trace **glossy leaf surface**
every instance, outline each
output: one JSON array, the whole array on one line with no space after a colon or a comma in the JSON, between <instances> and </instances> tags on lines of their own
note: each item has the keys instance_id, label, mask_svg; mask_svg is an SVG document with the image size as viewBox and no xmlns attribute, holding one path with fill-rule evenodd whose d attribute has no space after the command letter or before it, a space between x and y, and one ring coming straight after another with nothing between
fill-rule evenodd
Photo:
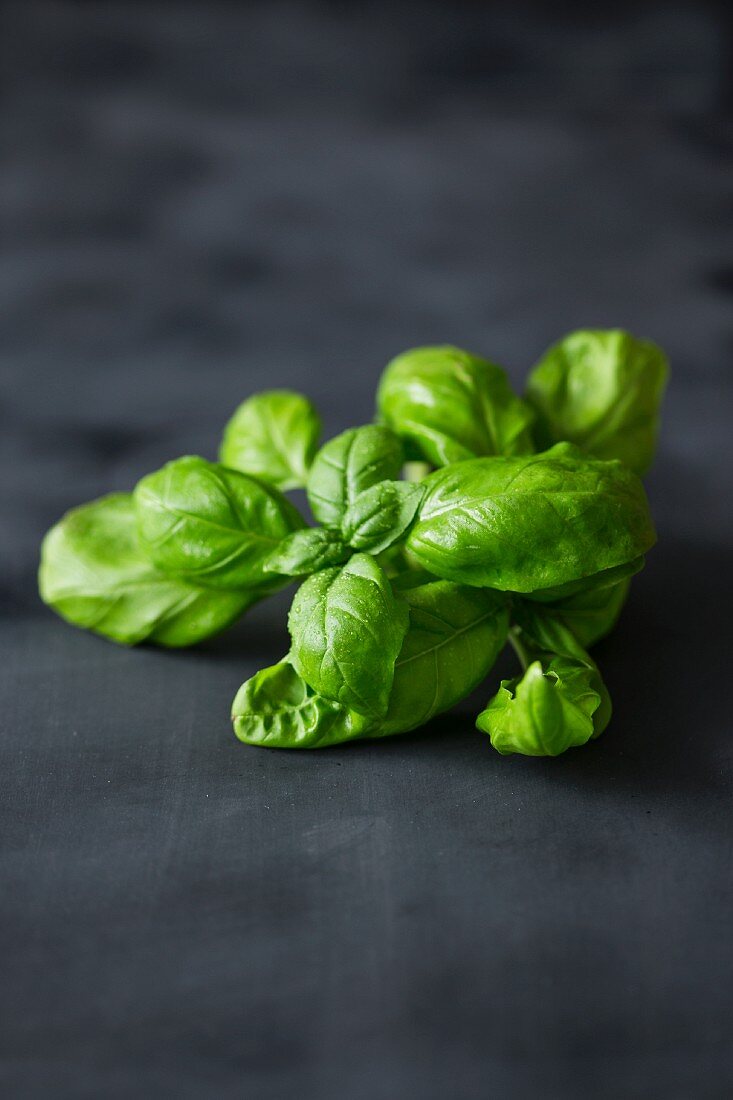
<instances>
[{"instance_id":1,"label":"glossy leaf surface","mask_svg":"<svg viewBox=\"0 0 733 1100\"><path fill-rule=\"evenodd\" d=\"M611 699L598 667L570 626L551 608L524 600L514 599L512 614L514 622L510 635L514 647L520 654L525 665L536 659L540 659L544 666L556 657L564 657L585 665L591 671L590 682L599 697L599 705L594 714L594 736L598 736L606 727L611 716L612 708Z\"/></svg>"},{"instance_id":2,"label":"glossy leaf surface","mask_svg":"<svg viewBox=\"0 0 733 1100\"><path fill-rule=\"evenodd\" d=\"M281 748L316 748L365 737L380 738L413 729L454 704L477 685L492 666L505 641L508 625L507 601L497 592L464 588L444 581L436 581L411 589L406 597L409 605L409 628L397 660L388 711L383 719L364 717L315 692L294 669L289 658L272 668L264 670L243 685L233 704L233 718L236 735L245 742Z\"/></svg>"},{"instance_id":3,"label":"glossy leaf surface","mask_svg":"<svg viewBox=\"0 0 733 1100\"><path fill-rule=\"evenodd\" d=\"M588 648L607 635L615 625L628 595L631 580L627 578L612 584L603 584L546 604L547 609L571 631L583 647Z\"/></svg>"},{"instance_id":4,"label":"glossy leaf surface","mask_svg":"<svg viewBox=\"0 0 733 1100\"><path fill-rule=\"evenodd\" d=\"M273 390L253 395L239 406L225 428L220 453L220 460L222 464L255 477L281 490L304 487L318 444L321 432L321 420L312 403L303 395L287 390Z\"/></svg>"},{"instance_id":5,"label":"glossy leaf surface","mask_svg":"<svg viewBox=\"0 0 733 1100\"><path fill-rule=\"evenodd\" d=\"M264 567L264 562L285 536L305 525L299 513L279 491L249 476L197 457L188 456L169 463L160 470L142 479L134 491L141 541L150 558L161 570L211 587L251 589L264 586L271 588L278 582Z\"/></svg>"},{"instance_id":6,"label":"glossy leaf surface","mask_svg":"<svg viewBox=\"0 0 733 1100\"><path fill-rule=\"evenodd\" d=\"M285 537L279 545L268 557L265 562L266 571L285 576L303 576L340 564L350 556L351 552L348 546L336 531L326 528L309 528L296 531Z\"/></svg>"},{"instance_id":7,"label":"glossy leaf surface","mask_svg":"<svg viewBox=\"0 0 733 1100\"><path fill-rule=\"evenodd\" d=\"M592 673L588 666L571 658L558 656L544 664L539 660L532 662L520 678L502 681L498 692L477 718L477 729L489 734L493 747L501 754L517 753L529 756L556 756L574 746L585 744L594 734L593 716L600 706L600 696L591 685Z\"/></svg>"},{"instance_id":8,"label":"glossy leaf surface","mask_svg":"<svg viewBox=\"0 0 733 1100\"><path fill-rule=\"evenodd\" d=\"M445 581L434 581L402 590L410 612L409 628L396 662L394 680L387 714L379 730L382 735L406 731L416 728L452 706L475 688L489 672L506 641L509 621L507 600L502 594L491 590L470 588Z\"/></svg>"},{"instance_id":9,"label":"glossy leaf surface","mask_svg":"<svg viewBox=\"0 0 733 1100\"><path fill-rule=\"evenodd\" d=\"M524 594L527 599L542 603L559 604L573 598L596 592L601 589L628 581L644 567L645 561L644 554L620 565L603 570L570 582L530 591Z\"/></svg>"},{"instance_id":10,"label":"glossy leaf surface","mask_svg":"<svg viewBox=\"0 0 733 1100\"><path fill-rule=\"evenodd\" d=\"M414 519L423 494L422 485L396 481L384 481L361 492L347 509L342 522L342 531L345 541L355 549L375 554L381 553L404 535Z\"/></svg>"},{"instance_id":11,"label":"glossy leaf surface","mask_svg":"<svg viewBox=\"0 0 733 1100\"><path fill-rule=\"evenodd\" d=\"M369 425L350 429L326 443L317 454L309 475L307 489L308 499L315 518L325 526L339 527L347 511L363 491L385 480L395 480L399 474L402 462L402 447L396 435L387 428L377 425Z\"/></svg>"},{"instance_id":12,"label":"glossy leaf surface","mask_svg":"<svg viewBox=\"0 0 733 1100\"><path fill-rule=\"evenodd\" d=\"M289 618L289 626L292 640L291 659L296 670L316 692L364 715L380 718L386 712L394 675L394 665L408 626L408 609L404 601L394 595L387 576L374 559L365 554L355 554L343 568L324 570L307 579L295 595Z\"/></svg>"},{"instance_id":13,"label":"glossy leaf surface","mask_svg":"<svg viewBox=\"0 0 733 1100\"><path fill-rule=\"evenodd\" d=\"M527 385L527 396L537 415L535 434L539 446L546 447L563 440L574 442L585 450L603 459L619 459L640 475L647 470L653 460L659 425L659 410L668 374L667 358L654 343L638 339L621 330L581 330L570 334L548 350L530 374Z\"/></svg>"},{"instance_id":14,"label":"glossy leaf surface","mask_svg":"<svg viewBox=\"0 0 733 1100\"><path fill-rule=\"evenodd\" d=\"M382 375L377 396L378 411L385 422L406 441L413 457L421 457L438 466L484 455L511 455L529 453L534 449L530 432L533 414L527 405L512 392L506 373L498 366L454 346L416 348L406 352L390 362Z\"/></svg>"},{"instance_id":15,"label":"glossy leaf surface","mask_svg":"<svg viewBox=\"0 0 733 1100\"><path fill-rule=\"evenodd\" d=\"M321 696L311 688L287 659L272 667L264 669L242 685L233 702L232 716L235 733L242 742L274 748L319 748L369 735L373 721Z\"/></svg>"},{"instance_id":16,"label":"glossy leaf surface","mask_svg":"<svg viewBox=\"0 0 733 1100\"><path fill-rule=\"evenodd\" d=\"M162 574L145 556L137 536L134 504L129 494L113 494L72 510L47 534L42 549L39 585L42 598L69 622L124 644L132 645L147 640L168 646L190 645L223 629L242 614L259 597L253 593L220 591L200 588L180 579Z\"/></svg>"},{"instance_id":17,"label":"glossy leaf surface","mask_svg":"<svg viewBox=\"0 0 733 1100\"><path fill-rule=\"evenodd\" d=\"M424 481L425 493L417 520L407 539L407 547L419 564L438 576L461 583L525 592L568 583L635 559L654 543L655 536L644 491L638 477L620 463L606 463L586 456L571 444L560 444L543 454L524 457L474 459L436 471Z\"/></svg>"}]
</instances>

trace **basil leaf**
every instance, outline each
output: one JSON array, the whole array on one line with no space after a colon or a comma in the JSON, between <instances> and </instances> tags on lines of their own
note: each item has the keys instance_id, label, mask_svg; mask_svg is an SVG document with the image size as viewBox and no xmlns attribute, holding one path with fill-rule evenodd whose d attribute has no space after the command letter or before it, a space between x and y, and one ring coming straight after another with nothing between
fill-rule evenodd
<instances>
[{"instance_id":1,"label":"basil leaf","mask_svg":"<svg viewBox=\"0 0 733 1100\"><path fill-rule=\"evenodd\" d=\"M304 487L321 433L321 419L311 402L301 394L286 390L273 390L253 395L239 406L225 427L220 453L221 464L257 477L281 490Z\"/></svg>"},{"instance_id":2,"label":"basil leaf","mask_svg":"<svg viewBox=\"0 0 733 1100\"><path fill-rule=\"evenodd\" d=\"M525 667L523 676L502 681L498 692L477 718L477 727L490 735L492 744L501 754L514 753L535 756L554 756L598 736L606 727L611 717L611 701L597 666L585 651L572 630L547 607L523 601L515 601L514 614L517 624L511 631L510 638Z\"/></svg>"},{"instance_id":3,"label":"basil leaf","mask_svg":"<svg viewBox=\"0 0 733 1100\"><path fill-rule=\"evenodd\" d=\"M234 700L232 717L236 736L243 742L274 748L318 748L370 735L372 720L347 709L338 703L323 697L313 690L296 671L288 658L280 663L259 672L243 684Z\"/></svg>"},{"instance_id":4,"label":"basil leaf","mask_svg":"<svg viewBox=\"0 0 733 1100\"><path fill-rule=\"evenodd\" d=\"M422 568L417 568L403 567L402 570L391 577L392 586L394 591L400 594L410 589L435 582L439 579Z\"/></svg>"},{"instance_id":5,"label":"basil leaf","mask_svg":"<svg viewBox=\"0 0 733 1100\"><path fill-rule=\"evenodd\" d=\"M396 481L383 481L359 493L347 509L342 521L342 533L346 542L357 550L378 554L385 550L403 536L413 521L423 494L422 485Z\"/></svg>"},{"instance_id":6,"label":"basil leaf","mask_svg":"<svg viewBox=\"0 0 733 1100\"><path fill-rule=\"evenodd\" d=\"M402 462L402 447L397 437L386 428L378 425L369 425L350 429L326 443L316 455L308 478L307 489L308 499L315 518L326 526L339 527L347 510L361 492L384 480L393 480L398 477Z\"/></svg>"},{"instance_id":7,"label":"basil leaf","mask_svg":"<svg viewBox=\"0 0 733 1100\"><path fill-rule=\"evenodd\" d=\"M589 655L569 625L550 608L523 600L515 600L513 610L514 625L510 633L510 639L526 667L534 659L540 659L545 665L556 656L565 657L581 663L591 670L590 683L599 696L599 705L594 717L595 736L599 735L606 727L610 719L612 709L610 697L597 665Z\"/></svg>"},{"instance_id":8,"label":"basil leaf","mask_svg":"<svg viewBox=\"0 0 733 1100\"><path fill-rule=\"evenodd\" d=\"M645 561L644 555L640 556L620 565L603 570L577 580L532 591L523 594L527 599L538 602L551 604L562 603L577 596L581 596L595 592L602 588L609 587L630 579L644 567Z\"/></svg>"},{"instance_id":9,"label":"basil leaf","mask_svg":"<svg viewBox=\"0 0 733 1100\"><path fill-rule=\"evenodd\" d=\"M533 603L523 599L514 599L513 604L514 631L519 631L521 646L535 657L544 652L576 658L589 664L593 662L572 630L550 607Z\"/></svg>"},{"instance_id":10,"label":"basil leaf","mask_svg":"<svg viewBox=\"0 0 733 1100\"><path fill-rule=\"evenodd\" d=\"M567 336L548 350L530 374L527 385L527 397L537 413L536 440L542 448L567 439L600 458L621 460L639 474L645 473L653 460L659 424L659 410L668 375L668 364L664 353L653 343L638 339L621 330L580 330Z\"/></svg>"},{"instance_id":11,"label":"basil leaf","mask_svg":"<svg viewBox=\"0 0 733 1100\"><path fill-rule=\"evenodd\" d=\"M141 479L134 492L141 541L152 562L163 571L190 579L199 584L212 587L250 589L264 586L270 589L278 583L264 568L265 560L287 534L305 525L302 516L279 491L246 475L197 457L188 456L169 463L160 470Z\"/></svg>"},{"instance_id":12,"label":"basil leaf","mask_svg":"<svg viewBox=\"0 0 733 1100\"><path fill-rule=\"evenodd\" d=\"M526 592L574 581L638 558L656 541L643 487L636 476L620 463L604 462L586 456L571 444L559 444L546 453L527 457L474 459L437 470L424 481L425 495L406 545L419 565L436 575L460 583Z\"/></svg>"},{"instance_id":13,"label":"basil leaf","mask_svg":"<svg viewBox=\"0 0 733 1100\"><path fill-rule=\"evenodd\" d=\"M70 511L47 534L42 546L39 586L43 600L69 622L123 644L133 645L146 640L167 646L187 646L220 631L236 619L260 596L256 593L220 591L202 588L161 573L146 557L137 537L134 505L130 494L112 494Z\"/></svg>"},{"instance_id":14,"label":"basil leaf","mask_svg":"<svg viewBox=\"0 0 733 1100\"><path fill-rule=\"evenodd\" d=\"M394 597L388 577L372 557L357 553L344 567L320 571L307 579L295 595L289 618L289 627L292 639L291 660L297 671L315 691L363 715L380 717L386 712L394 675L394 664L408 626L407 604Z\"/></svg>"},{"instance_id":15,"label":"basil leaf","mask_svg":"<svg viewBox=\"0 0 733 1100\"><path fill-rule=\"evenodd\" d=\"M341 563L350 557L350 549L336 531L325 528L309 528L296 531L285 537L276 549L270 553L264 564L265 571L290 576L304 576Z\"/></svg>"},{"instance_id":16,"label":"basil leaf","mask_svg":"<svg viewBox=\"0 0 733 1100\"><path fill-rule=\"evenodd\" d=\"M380 725L379 736L414 729L452 706L467 695L484 679L506 642L509 621L507 598L493 590L462 587L446 581L433 581L401 592L409 608L410 619L409 628L395 665L394 681L386 717Z\"/></svg>"},{"instance_id":17,"label":"basil leaf","mask_svg":"<svg viewBox=\"0 0 733 1100\"><path fill-rule=\"evenodd\" d=\"M512 455L529 453L534 449L530 432L533 414L530 408L514 394L504 371L498 366L458 348L447 346L417 348L404 353L390 362L382 375L377 396L378 411L386 424L408 443L411 457L421 457L438 466L484 455Z\"/></svg>"},{"instance_id":18,"label":"basil leaf","mask_svg":"<svg viewBox=\"0 0 733 1100\"><path fill-rule=\"evenodd\" d=\"M539 660L532 662L521 677L502 681L498 692L476 719L477 729L489 734L493 747L501 754L517 753L529 756L556 756L571 747L585 744L594 734L593 716L600 706L600 697L591 684L592 672L588 666L571 658L557 656L544 664Z\"/></svg>"},{"instance_id":19,"label":"basil leaf","mask_svg":"<svg viewBox=\"0 0 733 1100\"><path fill-rule=\"evenodd\" d=\"M611 584L601 584L545 605L560 622L567 627L586 649L608 634L615 624L627 597L630 585L630 579L626 578ZM534 593L529 596L534 600Z\"/></svg>"},{"instance_id":20,"label":"basil leaf","mask_svg":"<svg viewBox=\"0 0 733 1100\"><path fill-rule=\"evenodd\" d=\"M506 640L508 623L507 600L497 592L463 588L441 580L412 589L407 595L410 623L396 665L388 711L383 720L363 716L315 692L291 665L292 657L257 674L243 685L233 703L233 720L236 737L245 742L281 748L316 748L365 737L387 736L413 729L454 704L474 688L489 671Z\"/></svg>"}]
</instances>

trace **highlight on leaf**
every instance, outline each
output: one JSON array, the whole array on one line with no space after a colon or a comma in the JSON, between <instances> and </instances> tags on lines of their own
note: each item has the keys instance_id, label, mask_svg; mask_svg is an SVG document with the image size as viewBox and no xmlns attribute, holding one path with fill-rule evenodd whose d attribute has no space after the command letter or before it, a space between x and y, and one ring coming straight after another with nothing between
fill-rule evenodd
<instances>
[{"instance_id":1,"label":"highlight on leaf","mask_svg":"<svg viewBox=\"0 0 733 1100\"><path fill-rule=\"evenodd\" d=\"M283 491L305 486L309 470L316 452L322 428L320 417L311 402L303 395L287 390L272 390L253 395L239 406L225 427L220 452L220 461L224 465L256 477Z\"/></svg>"}]
</instances>

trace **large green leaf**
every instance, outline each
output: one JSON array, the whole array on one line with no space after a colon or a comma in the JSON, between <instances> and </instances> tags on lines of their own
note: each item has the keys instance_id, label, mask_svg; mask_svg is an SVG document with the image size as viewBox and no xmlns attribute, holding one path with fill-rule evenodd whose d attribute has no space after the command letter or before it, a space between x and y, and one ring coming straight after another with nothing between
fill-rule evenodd
<instances>
[{"instance_id":1,"label":"large green leaf","mask_svg":"<svg viewBox=\"0 0 733 1100\"><path fill-rule=\"evenodd\" d=\"M560 444L543 454L523 457L474 459L433 472L424 482L425 495L406 545L418 564L437 576L463 583L525 593L571 582L636 559L653 545L655 536L644 491L638 477L619 462L604 462L588 457L570 444Z\"/></svg>"},{"instance_id":2,"label":"large green leaf","mask_svg":"<svg viewBox=\"0 0 733 1100\"><path fill-rule=\"evenodd\" d=\"M653 459L658 431L660 406L668 374L668 365L664 353L653 343L638 339L621 330L581 330L570 334L547 351L528 377L527 396L537 414L536 438L541 447L568 439L599 458L620 460L641 475L647 470Z\"/></svg>"},{"instance_id":3,"label":"large green leaf","mask_svg":"<svg viewBox=\"0 0 733 1100\"><path fill-rule=\"evenodd\" d=\"M134 491L141 541L151 560L163 571L189 579L203 586L234 589L274 588L278 579L264 569L264 563L285 536L305 525L299 513L279 491L251 477L197 457L187 456L169 463L160 470L142 479Z\"/></svg>"},{"instance_id":4,"label":"large green leaf","mask_svg":"<svg viewBox=\"0 0 733 1100\"><path fill-rule=\"evenodd\" d=\"M307 491L309 503L316 519L325 526L340 527L346 512L363 491L385 480L393 480L398 477L402 462L402 447L396 435L386 428L378 425L369 425L350 429L326 443L316 455L308 478Z\"/></svg>"},{"instance_id":5,"label":"large green leaf","mask_svg":"<svg viewBox=\"0 0 733 1100\"><path fill-rule=\"evenodd\" d=\"M113 494L70 511L47 534L42 547L39 585L42 598L67 621L124 644L134 644L147 640L168 646L190 645L223 629L244 612L260 595L250 592L233 592L201 588L180 579L163 574L146 558L137 536L134 505L130 494Z\"/></svg>"},{"instance_id":6,"label":"large green leaf","mask_svg":"<svg viewBox=\"0 0 733 1100\"><path fill-rule=\"evenodd\" d=\"M301 394L286 390L272 390L253 395L239 406L225 428L220 451L220 460L224 465L254 476L281 490L286 490L305 486L309 470L318 445L321 429L320 417L311 402Z\"/></svg>"},{"instance_id":7,"label":"large green leaf","mask_svg":"<svg viewBox=\"0 0 733 1100\"><path fill-rule=\"evenodd\" d=\"M394 681L386 717L380 727L380 735L402 732L418 727L464 698L484 679L506 642L508 627L508 603L503 594L487 589L477 589L457 585L447 581L433 581L415 587L402 589L401 594L409 606L410 618L409 628L395 665Z\"/></svg>"},{"instance_id":8,"label":"large green leaf","mask_svg":"<svg viewBox=\"0 0 733 1100\"><path fill-rule=\"evenodd\" d=\"M413 455L440 466L478 456L525 454L533 450L530 428L533 418L531 410L514 394L504 371L498 366L458 348L445 346L417 348L407 351L390 362L382 375L377 396L378 411L384 421L405 440Z\"/></svg>"},{"instance_id":9,"label":"large green leaf","mask_svg":"<svg viewBox=\"0 0 733 1100\"><path fill-rule=\"evenodd\" d=\"M464 697L485 677L505 642L508 628L507 600L501 593L462 587L443 581L434 581L404 590L409 610L409 627L394 668L394 679L387 712L382 719L364 716L316 692L294 668L292 655L280 664L260 672L241 686L233 704L233 719L236 735L244 742L281 748L317 748L359 738L388 736L416 728Z\"/></svg>"},{"instance_id":10,"label":"large green leaf","mask_svg":"<svg viewBox=\"0 0 733 1100\"><path fill-rule=\"evenodd\" d=\"M408 612L406 602L394 596L388 577L374 559L365 554L356 554L345 566L321 571L308 578L297 592L290 612L289 625L292 640L291 659L297 671L316 692L364 715L381 718L386 712L394 675L394 665L408 626Z\"/></svg>"}]
</instances>

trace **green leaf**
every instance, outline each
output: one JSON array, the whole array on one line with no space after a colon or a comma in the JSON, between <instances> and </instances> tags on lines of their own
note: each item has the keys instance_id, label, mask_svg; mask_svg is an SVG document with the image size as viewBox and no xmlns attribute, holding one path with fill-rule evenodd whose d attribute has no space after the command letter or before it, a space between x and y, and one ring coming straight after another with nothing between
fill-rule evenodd
<instances>
[{"instance_id":1,"label":"green leaf","mask_svg":"<svg viewBox=\"0 0 733 1100\"><path fill-rule=\"evenodd\" d=\"M345 514L360 493L384 480L395 480L399 474L402 462L402 447L397 437L387 428L377 425L350 429L326 443L317 454L309 475L307 487L308 499L315 518L325 526L340 527Z\"/></svg>"},{"instance_id":2,"label":"green leaf","mask_svg":"<svg viewBox=\"0 0 733 1100\"><path fill-rule=\"evenodd\" d=\"M279 491L251 477L197 457L188 456L169 463L160 470L142 479L134 491L141 541L152 562L163 571L189 579L203 586L234 589L273 588L278 582L264 567L265 561L286 535L305 525L299 513Z\"/></svg>"},{"instance_id":3,"label":"green leaf","mask_svg":"<svg viewBox=\"0 0 733 1100\"><path fill-rule=\"evenodd\" d=\"M285 537L276 549L269 555L264 564L265 571L287 576L304 576L344 562L350 556L351 550L337 532L326 528L309 528L296 531Z\"/></svg>"},{"instance_id":4,"label":"green leaf","mask_svg":"<svg viewBox=\"0 0 733 1100\"><path fill-rule=\"evenodd\" d=\"M160 573L146 557L137 538L134 505L130 494L113 494L71 510L47 534L42 546L39 586L43 600L69 622L121 643L131 645L147 640L166 646L186 646L221 631L243 613L260 595L250 592L233 592L204 589Z\"/></svg>"},{"instance_id":5,"label":"green leaf","mask_svg":"<svg viewBox=\"0 0 733 1100\"><path fill-rule=\"evenodd\" d=\"M394 665L408 626L407 604L394 597L388 577L372 557L357 553L344 567L320 571L307 579L295 595L289 618L289 626L292 639L291 660L297 671L316 692L364 715L380 718L386 712L394 675Z\"/></svg>"},{"instance_id":6,"label":"green leaf","mask_svg":"<svg viewBox=\"0 0 733 1100\"><path fill-rule=\"evenodd\" d=\"M539 660L532 662L521 677L511 680L502 680L499 690L477 719L477 728L489 735L494 748L501 754L517 753L528 756L556 756L574 746L585 744L594 734L593 716L600 705L600 696L591 685L592 671L584 664L571 658L557 656L544 664Z\"/></svg>"},{"instance_id":7,"label":"green leaf","mask_svg":"<svg viewBox=\"0 0 733 1100\"><path fill-rule=\"evenodd\" d=\"M653 545L655 536L644 491L638 477L619 462L603 462L586 456L571 444L559 444L546 453L526 457L473 459L435 471L422 483L426 492L406 545L419 565L438 576L461 583L525 593L577 580L635 559Z\"/></svg>"},{"instance_id":8,"label":"green leaf","mask_svg":"<svg viewBox=\"0 0 733 1100\"><path fill-rule=\"evenodd\" d=\"M619 565L606 569L576 580L531 591L523 594L528 600L551 604L561 604L572 598L596 592L600 589L619 584L623 581L628 581L645 566L645 557L641 555Z\"/></svg>"},{"instance_id":9,"label":"green leaf","mask_svg":"<svg viewBox=\"0 0 733 1100\"><path fill-rule=\"evenodd\" d=\"M422 568L403 568L390 578L394 592L401 593L410 589L435 582L439 579Z\"/></svg>"},{"instance_id":10,"label":"green leaf","mask_svg":"<svg viewBox=\"0 0 733 1100\"><path fill-rule=\"evenodd\" d=\"M659 411L668 375L668 364L664 353L652 342L640 340L621 330L580 330L569 335L548 350L530 374L527 385L527 397L537 413L536 439L543 448L566 439L602 459L619 459L639 474L644 474L653 460L659 425Z\"/></svg>"},{"instance_id":11,"label":"green leaf","mask_svg":"<svg viewBox=\"0 0 733 1100\"><path fill-rule=\"evenodd\" d=\"M233 703L233 719L236 736L244 742L280 748L317 748L366 737L377 738L414 729L467 695L485 676L505 642L508 628L507 600L499 593L460 587L445 581L434 581L406 593L409 609L409 628L397 660L388 711L384 719L363 716L315 692L291 665L292 657L257 674L243 685Z\"/></svg>"},{"instance_id":12,"label":"green leaf","mask_svg":"<svg viewBox=\"0 0 733 1100\"><path fill-rule=\"evenodd\" d=\"M606 727L611 717L612 708L610 696L597 666L569 625L552 608L524 600L515 599L513 607L514 625L510 633L510 639L526 667L531 661L539 659L545 666L556 657L563 657L579 663L590 669L590 684L599 696L599 704L594 716L594 736L598 736Z\"/></svg>"},{"instance_id":13,"label":"green leaf","mask_svg":"<svg viewBox=\"0 0 733 1100\"><path fill-rule=\"evenodd\" d=\"M423 492L421 485L395 481L383 481L359 493L343 516L342 533L346 542L357 550L377 554L384 551L404 535L415 517Z\"/></svg>"},{"instance_id":14,"label":"green leaf","mask_svg":"<svg viewBox=\"0 0 733 1100\"><path fill-rule=\"evenodd\" d=\"M616 623L627 597L630 585L630 578L625 578L615 583L592 586L573 595L545 604L548 610L572 632L583 647L588 648L607 635ZM534 600L534 593L529 596Z\"/></svg>"},{"instance_id":15,"label":"green leaf","mask_svg":"<svg viewBox=\"0 0 733 1100\"><path fill-rule=\"evenodd\" d=\"M446 346L417 348L404 353L390 362L382 375L377 396L378 410L385 423L407 442L413 458L421 457L438 466L484 455L512 455L529 453L534 449L530 433L534 413L513 393L505 372L498 366L458 348Z\"/></svg>"},{"instance_id":16,"label":"green leaf","mask_svg":"<svg viewBox=\"0 0 733 1100\"><path fill-rule=\"evenodd\" d=\"M402 594L409 607L410 625L395 665L394 681L386 717L380 726L379 735L387 735L414 729L452 706L472 691L486 677L506 641L509 622L507 598L493 590L462 587L446 581L432 581L416 587L403 589Z\"/></svg>"},{"instance_id":17,"label":"green leaf","mask_svg":"<svg viewBox=\"0 0 733 1100\"><path fill-rule=\"evenodd\" d=\"M224 465L256 477L282 491L305 486L321 433L321 419L311 402L301 394L286 390L273 390L257 394L244 401L237 409L226 426L220 451L220 461Z\"/></svg>"},{"instance_id":18,"label":"green leaf","mask_svg":"<svg viewBox=\"0 0 733 1100\"><path fill-rule=\"evenodd\" d=\"M236 736L243 742L274 748L320 748L369 735L373 724L372 720L347 709L340 704L325 698L314 691L297 672L289 660L285 660L261 671L242 685L234 700L232 717Z\"/></svg>"}]
</instances>

